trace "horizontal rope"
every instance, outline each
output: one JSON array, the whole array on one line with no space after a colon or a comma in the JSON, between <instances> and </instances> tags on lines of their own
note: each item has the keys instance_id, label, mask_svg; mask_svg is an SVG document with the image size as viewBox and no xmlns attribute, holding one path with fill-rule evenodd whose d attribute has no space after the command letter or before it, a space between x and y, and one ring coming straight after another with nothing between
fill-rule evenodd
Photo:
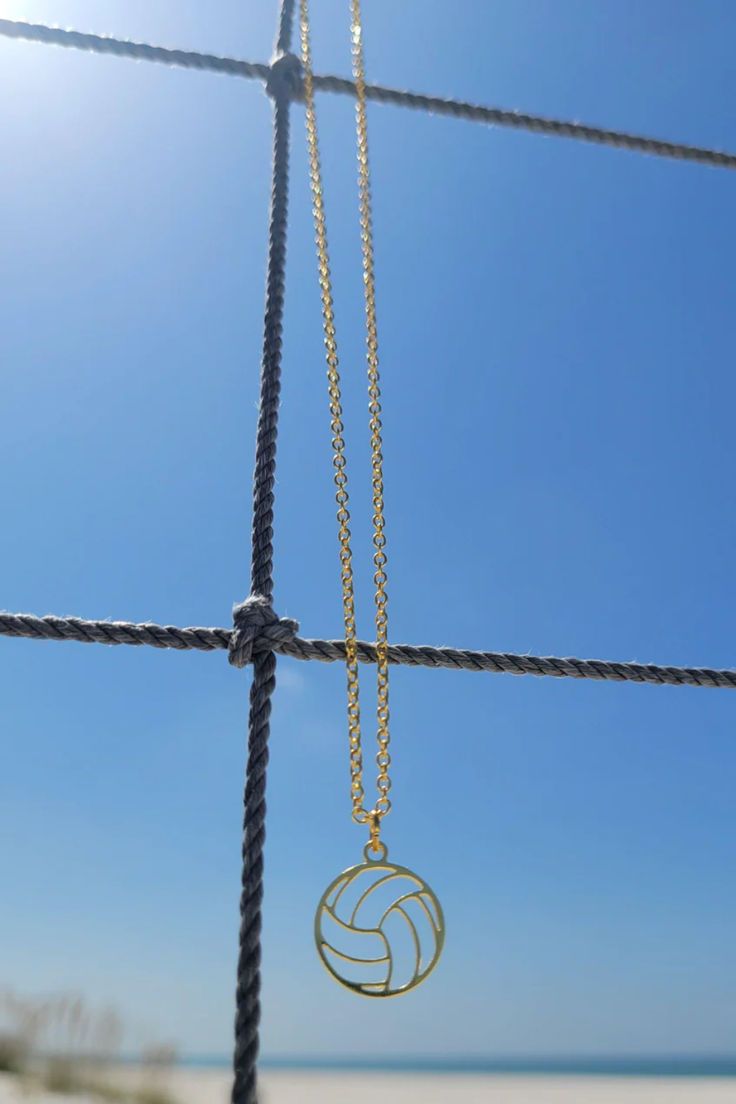
<instances>
[{"instance_id":1,"label":"horizontal rope","mask_svg":"<svg viewBox=\"0 0 736 1104\"><path fill-rule=\"evenodd\" d=\"M736 170L736 154L563 120L476 104L460 100L422 94L372 84L366 86L366 94L371 100L482 123L589 142L652 155ZM179 67L210 71L267 82L272 68L268 65L196 52L169 49L120 39L24 22L0 19L0 36L161 63ZM319 90L355 96L354 81L336 76L314 76L314 87ZM300 88L295 86L294 98L300 98Z\"/></svg>"},{"instance_id":2,"label":"horizontal rope","mask_svg":"<svg viewBox=\"0 0 736 1104\"><path fill-rule=\"evenodd\" d=\"M0 19L0 36L37 42L85 51L160 63L172 66L205 71L212 71L245 78L268 80L270 65L254 63L203 53L164 48L137 42L42 25L4 19Z\"/></svg>"},{"instance_id":3,"label":"horizontal rope","mask_svg":"<svg viewBox=\"0 0 736 1104\"><path fill-rule=\"evenodd\" d=\"M687 668L623 662L501 653L442 647L399 645L389 646L389 663L400 665L467 670L471 671L652 684L736 689L736 671L704 668ZM206 651L229 650L234 630L222 628L180 627L143 623L100 621L0 612L0 635L19 638L51 640L73 640L81 642ZM307 639L294 635L284 640L283 624L292 624L283 618L270 625L265 624L252 644L252 653L275 651L296 659L332 662L345 661L345 645L343 640ZM358 641L358 659L364 663L375 664L376 656L375 644Z\"/></svg>"},{"instance_id":4,"label":"horizontal rope","mask_svg":"<svg viewBox=\"0 0 736 1104\"><path fill-rule=\"evenodd\" d=\"M472 121L609 146L666 158L696 162L736 170L736 154L657 139L649 137L516 111L474 104L470 102L404 91L378 85L366 85L366 95L372 100ZM315 89L354 95L355 89L352 81L332 76L314 76Z\"/></svg>"},{"instance_id":5,"label":"horizontal rope","mask_svg":"<svg viewBox=\"0 0 736 1104\"><path fill-rule=\"evenodd\" d=\"M97 643L111 645L149 646L166 649L210 651L228 649L232 633L231 629L201 628L183 628L146 623L135 623L119 621L93 621L72 617L63 618L50 615L39 617L31 615L0 612L0 635L19 638L53 640L71 640L84 643Z\"/></svg>"}]
</instances>

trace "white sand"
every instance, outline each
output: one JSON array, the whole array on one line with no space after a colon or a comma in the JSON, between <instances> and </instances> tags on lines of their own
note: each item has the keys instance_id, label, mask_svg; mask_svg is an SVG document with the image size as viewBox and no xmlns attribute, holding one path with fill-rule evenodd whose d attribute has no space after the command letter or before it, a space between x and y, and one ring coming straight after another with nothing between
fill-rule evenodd
<instances>
[{"instance_id":1,"label":"white sand","mask_svg":"<svg viewBox=\"0 0 736 1104\"><path fill-rule=\"evenodd\" d=\"M718 1080L656 1079L527 1076L419 1075L276 1073L265 1071L262 1078L264 1104L374 1104L379 1101L383 1104L736 1104L736 1080ZM224 1104L222 1098L211 1097L211 1104Z\"/></svg>"},{"instance_id":2,"label":"white sand","mask_svg":"<svg viewBox=\"0 0 736 1104\"><path fill-rule=\"evenodd\" d=\"M481 1104L734 1104L736 1100L736 1079L668 1079L587 1077L439 1075L355 1073L279 1072L265 1070L261 1079L262 1104L377 1104ZM180 1069L167 1076L166 1083L177 1104L229 1104L230 1076L224 1071ZM88 1098L24 1092L13 1079L0 1074L0 1104L96 1104Z\"/></svg>"}]
</instances>

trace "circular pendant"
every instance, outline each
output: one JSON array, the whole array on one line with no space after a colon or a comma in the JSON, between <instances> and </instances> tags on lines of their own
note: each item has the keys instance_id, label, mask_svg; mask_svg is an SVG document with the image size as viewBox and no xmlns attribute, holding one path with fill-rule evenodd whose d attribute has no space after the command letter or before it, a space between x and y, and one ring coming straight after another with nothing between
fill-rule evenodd
<instances>
[{"instance_id":1,"label":"circular pendant","mask_svg":"<svg viewBox=\"0 0 736 1104\"><path fill-rule=\"evenodd\" d=\"M439 901L427 883L409 869L388 861L388 851L382 843L374 856L370 842L364 849L364 862L342 872L328 887L319 902L315 918L315 940L320 958L333 979L354 992L368 997L389 997L408 992L426 979L438 962L445 939L444 917Z\"/></svg>"}]
</instances>

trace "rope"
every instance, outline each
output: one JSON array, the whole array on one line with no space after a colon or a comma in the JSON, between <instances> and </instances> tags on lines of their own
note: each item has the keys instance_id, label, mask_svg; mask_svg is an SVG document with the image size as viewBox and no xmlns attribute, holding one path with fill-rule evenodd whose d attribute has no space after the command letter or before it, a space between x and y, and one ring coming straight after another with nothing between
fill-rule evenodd
<instances>
[{"instance_id":1,"label":"rope","mask_svg":"<svg viewBox=\"0 0 736 1104\"><path fill-rule=\"evenodd\" d=\"M235 640L231 639L230 659L237 667L252 661L253 677L250 690L248 755L244 801L239 948L237 968L232 1104L256 1104L259 1040L261 976L260 972L266 802L265 798L272 694L275 688L276 657L272 649L252 650L257 630L280 628L271 608L273 589L273 514L282 348L289 180L289 114L294 86L294 60L287 53L292 28L293 0L281 0L277 45L278 57L269 70L267 90L273 101L273 157L263 346L253 485L251 596L234 610Z\"/></svg>"},{"instance_id":2,"label":"rope","mask_svg":"<svg viewBox=\"0 0 736 1104\"><path fill-rule=\"evenodd\" d=\"M211 71L244 78L267 80L270 68L267 64L253 63L204 53L165 48L143 43L42 25L4 19L0 19L0 36L31 41L89 52L112 55L137 60L161 63L172 66L205 71Z\"/></svg>"},{"instance_id":3,"label":"rope","mask_svg":"<svg viewBox=\"0 0 736 1104\"><path fill-rule=\"evenodd\" d=\"M366 86L366 94L371 100L477 122L588 142L666 158L696 162L722 168L736 169L736 154L612 130L548 117L475 104L465 101L410 92L374 84ZM314 87L324 91L356 95L353 81L333 76L314 76Z\"/></svg>"},{"instance_id":4,"label":"rope","mask_svg":"<svg viewBox=\"0 0 736 1104\"><path fill-rule=\"evenodd\" d=\"M295 0L282 0L279 13L279 20L276 44L276 55L286 54L290 48L292 38L295 9Z\"/></svg>"},{"instance_id":5,"label":"rope","mask_svg":"<svg viewBox=\"0 0 736 1104\"><path fill-rule=\"evenodd\" d=\"M551 136L568 138L666 158L692 162L736 170L736 154L558 119L477 104L455 99L416 93L372 84L366 86L366 94L371 100L490 125L494 125ZM175 50L119 39L0 18L0 36L155 62L192 69L211 71L244 78L268 81L271 69L268 65L196 52ZM352 80L330 75L314 76L315 89L354 96L355 86ZM285 42L289 41L293 17L293 0L289 0L281 8L278 53L286 52ZM301 99L301 81L297 80L291 92L292 99Z\"/></svg>"},{"instance_id":6,"label":"rope","mask_svg":"<svg viewBox=\"0 0 736 1104\"><path fill-rule=\"evenodd\" d=\"M97 643L111 645L151 646L156 648L167 649L209 651L229 648L232 633L230 629L204 628L182 628L146 623L100 621L86 620L74 617L59 617L51 615L40 617L28 614L19 614L0 612L0 635L11 637L41 640L71 640L84 643Z\"/></svg>"},{"instance_id":7,"label":"rope","mask_svg":"<svg viewBox=\"0 0 736 1104\"><path fill-rule=\"evenodd\" d=\"M264 652L274 652L304 661L345 662L344 640L306 639L299 636L297 622L287 618L279 618L267 604L251 599L235 610L236 629L161 626L157 624L82 620L77 618L41 617L25 614L0 613L0 635L40 640L73 640L86 643L145 645L163 649L211 651L228 649L232 663L239 667ZM388 647L390 664L482 672L666 685L736 689L736 670L678 667L566 657L549 657L418 645L393 644ZM358 640L358 660L368 665L376 662L375 644Z\"/></svg>"},{"instance_id":8,"label":"rope","mask_svg":"<svg viewBox=\"0 0 736 1104\"><path fill-rule=\"evenodd\" d=\"M229 661L232 665L241 668L255 661L255 656L264 651L272 651L294 639L298 629L298 623L290 619L282 619L277 616L266 598L261 596L251 596L244 602L234 608L233 615L235 626L228 643Z\"/></svg>"}]
</instances>

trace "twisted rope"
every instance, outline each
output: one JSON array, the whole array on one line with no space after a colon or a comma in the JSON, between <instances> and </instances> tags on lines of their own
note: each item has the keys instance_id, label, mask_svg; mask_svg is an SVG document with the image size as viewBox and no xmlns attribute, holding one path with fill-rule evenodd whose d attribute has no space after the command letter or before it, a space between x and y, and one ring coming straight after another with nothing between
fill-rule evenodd
<instances>
[{"instance_id":1,"label":"twisted rope","mask_svg":"<svg viewBox=\"0 0 736 1104\"><path fill-rule=\"evenodd\" d=\"M181 628L150 623L136 623L121 621L87 620L74 617L59 617L51 615L40 617L28 614L0 612L0 635L11 637L40 640L72 640L77 642L116 645L150 646L162 649L210 651L228 649L233 634L231 629L207 628Z\"/></svg>"},{"instance_id":2,"label":"twisted rope","mask_svg":"<svg viewBox=\"0 0 736 1104\"><path fill-rule=\"evenodd\" d=\"M267 80L270 68L268 64L254 63L204 53L165 48L137 42L43 25L5 19L0 19L0 36L132 59L166 64L170 66L214 72L245 78Z\"/></svg>"},{"instance_id":3,"label":"twisted rope","mask_svg":"<svg viewBox=\"0 0 736 1104\"><path fill-rule=\"evenodd\" d=\"M371 100L481 123L588 142L666 158L692 162L730 169L736 169L736 154L558 119L516 111L480 105L460 100L418 93L372 84L366 86L366 94ZM168 49L147 44L0 18L0 36L26 40L199 70L211 71L244 78L269 81L271 66L197 52ZM314 76L314 88L333 93L355 95L354 81L336 76ZM293 2L282 6L277 49L279 53L287 52L293 18ZM295 83L290 94L293 99L301 99L301 80Z\"/></svg>"},{"instance_id":4,"label":"twisted rope","mask_svg":"<svg viewBox=\"0 0 736 1104\"><path fill-rule=\"evenodd\" d=\"M253 662L256 655L264 651L273 651L278 647L293 640L298 630L298 624L295 620L278 617L265 597L261 596L251 596L233 609L233 616L235 627L228 644L229 660L233 666L241 668Z\"/></svg>"},{"instance_id":5,"label":"twisted rope","mask_svg":"<svg viewBox=\"0 0 736 1104\"><path fill-rule=\"evenodd\" d=\"M532 114L476 104L470 102L400 90L379 85L366 85L366 94L371 100L461 119L552 136L573 139L671 159L690 161L728 169L736 169L736 154L674 142ZM328 75L314 77L314 87L327 92L355 95L355 83L346 79Z\"/></svg>"},{"instance_id":6,"label":"twisted rope","mask_svg":"<svg viewBox=\"0 0 736 1104\"><path fill-rule=\"evenodd\" d=\"M281 622L271 610L273 587L273 513L280 388L285 280L289 171L289 116L295 81L294 59L287 54L293 21L293 0L281 0L276 59L269 69L267 90L273 101L273 155L263 347L253 483L251 596L234 610L235 629L230 641L230 661L238 667L252 661L253 677L250 690L248 755L244 801L239 948L237 968L232 1104L256 1104L259 1040L261 975L260 971L266 802L265 798L272 694L275 688L276 657L272 649L253 650L256 638L263 630L289 635L296 631L296 622Z\"/></svg>"},{"instance_id":7,"label":"twisted rope","mask_svg":"<svg viewBox=\"0 0 736 1104\"><path fill-rule=\"evenodd\" d=\"M236 607L236 629L161 626L157 624L82 620L77 618L37 617L26 614L0 613L0 635L47 640L73 640L86 643L145 645L161 648L207 651L228 650L234 664L248 663L263 652L274 652L304 661L345 662L344 640L306 639L298 636L298 623L290 618L278 618L266 602L257 613L258 625L237 613L244 607ZM542 657L531 655L439 647L392 644L389 648L389 662L395 665L418 666L500 674L527 675L663 685L736 689L736 670L669 666L565 657ZM357 645L359 662L374 665L376 658L375 644L359 641Z\"/></svg>"},{"instance_id":8,"label":"twisted rope","mask_svg":"<svg viewBox=\"0 0 736 1104\"><path fill-rule=\"evenodd\" d=\"M283 0L280 6L278 28L275 49L277 55L283 54L289 51L292 39L295 9L295 0Z\"/></svg>"}]
</instances>

